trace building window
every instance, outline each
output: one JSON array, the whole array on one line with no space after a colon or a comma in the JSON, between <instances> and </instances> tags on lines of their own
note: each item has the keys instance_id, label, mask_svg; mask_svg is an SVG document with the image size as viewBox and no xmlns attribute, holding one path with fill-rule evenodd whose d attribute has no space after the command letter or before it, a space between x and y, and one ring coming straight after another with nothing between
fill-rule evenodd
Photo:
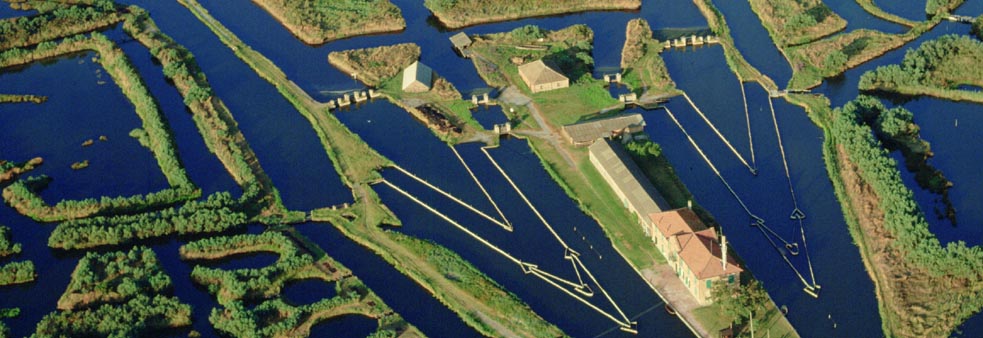
<instances>
[{"instance_id":1,"label":"building window","mask_svg":"<svg viewBox=\"0 0 983 338\"><path fill-rule=\"evenodd\" d=\"M711 280L708 279L706 282L706 287L707 289L711 289L712 285Z\"/></svg>"},{"instance_id":2,"label":"building window","mask_svg":"<svg viewBox=\"0 0 983 338\"><path fill-rule=\"evenodd\" d=\"M735 279L735 277L733 274L728 276L728 282L729 284L733 284Z\"/></svg>"}]
</instances>

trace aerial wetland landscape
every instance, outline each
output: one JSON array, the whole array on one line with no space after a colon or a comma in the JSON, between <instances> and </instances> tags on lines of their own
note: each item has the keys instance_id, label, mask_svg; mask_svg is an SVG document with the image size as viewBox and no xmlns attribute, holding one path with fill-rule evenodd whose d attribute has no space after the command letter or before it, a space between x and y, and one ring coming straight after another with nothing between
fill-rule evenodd
<instances>
[{"instance_id":1,"label":"aerial wetland landscape","mask_svg":"<svg viewBox=\"0 0 983 338\"><path fill-rule=\"evenodd\" d=\"M0 337L983 337L983 167L983 0L237 0L2 0L0 14Z\"/></svg>"}]
</instances>

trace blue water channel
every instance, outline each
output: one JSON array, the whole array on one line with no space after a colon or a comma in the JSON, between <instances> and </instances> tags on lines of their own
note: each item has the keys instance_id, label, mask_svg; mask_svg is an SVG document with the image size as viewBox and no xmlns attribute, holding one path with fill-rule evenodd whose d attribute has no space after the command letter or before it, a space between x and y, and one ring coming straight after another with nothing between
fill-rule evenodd
<instances>
[{"instance_id":1,"label":"blue water channel","mask_svg":"<svg viewBox=\"0 0 983 338\"><path fill-rule=\"evenodd\" d=\"M821 157L822 134L799 108L774 100L799 204L808 216L805 225L817 282L823 286L818 301L802 293L798 280L756 229L748 227L746 214L689 145L664 110L644 111L649 136L658 141L697 200L714 215L735 248L778 304L790 307L789 319L803 336L876 336L881 329L873 287L848 234ZM140 124L130 105L104 73L102 86L88 55L35 64L0 75L0 92L50 95L45 105L0 105L0 157L17 161L40 155L47 161L38 171L56 179L42 195L46 200L138 194L167 187L151 154L125 134ZM289 209L306 210L352 201L351 192L343 186L310 125L275 89L246 66L185 8L173 1L134 1L149 10L162 30L193 51L218 96L224 100ZM246 0L233 5L207 0L204 7L246 42L272 60L313 97L324 100L362 86L326 63L328 52L414 41L423 48L422 59L465 93L488 86L478 77L471 62L455 56L446 38L455 33L435 27L421 1L396 0L409 24L405 32L348 39L319 46L305 46L262 10ZM682 323L658 308L661 301L613 249L596 222L585 216L547 175L525 140L508 140L488 152L524 190L562 238L583 260L625 313L639 322L640 337L690 335ZM377 184L376 191L405 224L399 231L448 246L530 305L539 314L573 336L621 336L614 323L539 280L523 274L517 266L390 188ZM798 226L787 220L792 207L765 93L755 84L746 84L758 177L752 177L681 97L667 105L693 135L749 207L782 236L796 239ZM463 145L456 148L517 228L510 234L395 170L384 171L384 177L439 209L505 250L564 278L574 278L568 262L562 259L563 249L476 145ZM346 125L392 161L491 215L497 213L447 147L398 107L379 101L337 115ZM329 224L310 224L297 227L350 269L399 313L431 337L476 336L474 332L425 291L370 252L346 239ZM951 195L960 212L960 226L932 225L943 242L958 240L980 243L979 216L970 212L980 199L969 191L980 183L972 164L954 157L966 149L979 121L978 106L923 99L902 103L913 112L937 155L931 161L956 183ZM751 151L738 83L726 66L719 46L690 51L663 54L673 78L745 157ZM40 278L27 286L0 289L0 307L21 306L21 317L7 321L16 337L29 334L41 317L52 310L79 257L45 248L52 225L39 224L0 207L0 222L13 228L14 239L25 244L21 258L35 261ZM639 12L600 12L513 21L465 28L468 34L501 32L532 23L552 30L586 22L594 31L596 67L618 67L627 20L645 17L654 28L703 28L707 23L690 1L646 1ZM206 191L239 191L220 164L208 151L175 90L164 79L142 45L117 37L161 105L175 134L180 156L193 180ZM741 51L751 63L782 86L792 75L789 67L746 2L718 1ZM217 335L206 320L215 300L187 278L193 265L178 260L179 239L151 243L175 284L175 295L194 306L194 329L209 337ZM898 63L906 49L947 33L965 34L969 26L944 23L917 41L817 87L838 106L855 97L859 75L877 65ZM838 0L828 3L855 28L874 28L896 33L899 26L875 20L849 0ZM336 334L346 329L374 331L375 322L362 317L316 325L314 335ZM492 108L474 113L486 128L502 115ZM978 15L983 1L970 1L955 12L965 15ZM85 154L92 166L79 172L66 169ZM80 142L106 134L110 141L83 149ZM976 316L965 325L965 332L976 332L983 318ZM66 87L37 81L72 83L72 90L38 92ZM596 296L591 301L607 312L614 307ZM792 261L809 278L803 256ZM932 197L915 191L923 209ZM97 180L112 172L112 183ZM0 17L13 16L4 5ZM923 3L904 5L923 10Z\"/></svg>"}]
</instances>

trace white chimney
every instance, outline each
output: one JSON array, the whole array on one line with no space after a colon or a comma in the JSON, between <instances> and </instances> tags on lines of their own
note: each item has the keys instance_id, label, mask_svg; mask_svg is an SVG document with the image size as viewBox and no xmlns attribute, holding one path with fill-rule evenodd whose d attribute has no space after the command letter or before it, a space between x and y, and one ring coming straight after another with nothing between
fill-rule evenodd
<instances>
[{"instance_id":1,"label":"white chimney","mask_svg":"<svg viewBox=\"0 0 983 338\"><path fill-rule=\"evenodd\" d=\"M726 271L727 265L727 246L726 237L723 235L721 235L722 265L723 270Z\"/></svg>"},{"instance_id":2,"label":"white chimney","mask_svg":"<svg viewBox=\"0 0 983 338\"><path fill-rule=\"evenodd\" d=\"M688 200L687 203L688 209L692 210L692 200Z\"/></svg>"}]
</instances>

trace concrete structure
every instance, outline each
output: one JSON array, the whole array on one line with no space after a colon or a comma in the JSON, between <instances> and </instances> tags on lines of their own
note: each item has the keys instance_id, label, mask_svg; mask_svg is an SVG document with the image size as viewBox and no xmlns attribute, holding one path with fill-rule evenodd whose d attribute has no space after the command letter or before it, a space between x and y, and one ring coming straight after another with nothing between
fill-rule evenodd
<instances>
[{"instance_id":1,"label":"concrete structure","mask_svg":"<svg viewBox=\"0 0 983 338\"><path fill-rule=\"evenodd\" d=\"M615 192L624 206L635 215L639 224L648 236L652 236L651 230L656 228L649 215L661 212L670 208L668 204L656 190L649 180L645 177L641 170L634 162L620 144L612 140L600 139L589 147L589 157L591 162L608 184Z\"/></svg>"},{"instance_id":2,"label":"concrete structure","mask_svg":"<svg viewBox=\"0 0 983 338\"><path fill-rule=\"evenodd\" d=\"M533 93L543 92L556 89L569 87L569 79L564 75L549 66L541 60L537 60L520 66L518 68L519 75Z\"/></svg>"},{"instance_id":3,"label":"concrete structure","mask_svg":"<svg viewBox=\"0 0 983 338\"><path fill-rule=\"evenodd\" d=\"M402 87L403 91L412 93L425 92L431 89L433 72L431 68L417 61L406 68L403 72L403 76Z\"/></svg>"},{"instance_id":4,"label":"concrete structure","mask_svg":"<svg viewBox=\"0 0 983 338\"><path fill-rule=\"evenodd\" d=\"M465 51L473 42L465 32L461 32L450 37L450 40L455 50L463 56L467 57L471 56Z\"/></svg>"},{"instance_id":5,"label":"concrete structure","mask_svg":"<svg viewBox=\"0 0 983 338\"><path fill-rule=\"evenodd\" d=\"M663 212L651 213L648 218L654 227L647 232L668 261L673 270L700 305L707 305L711 303L711 288L718 283L739 283L742 270L733 257L727 257L725 240L722 235L719 241L716 231L711 228L707 228L693 211L687 208L682 208Z\"/></svg>"},{"instance_id":6,"label":"concrete structure","mask_svg":"<svg viewBox=\"0 0 983 338\"><path fill-rule=\"evenodd\" d=\"M566 141L576 146L587 146L602 138L609 138L617 136L635 133L643 131L646 124L641 114L635 113L600 119L563 126L561 130L561 134Z\"/></svg>"}]
</instances>

